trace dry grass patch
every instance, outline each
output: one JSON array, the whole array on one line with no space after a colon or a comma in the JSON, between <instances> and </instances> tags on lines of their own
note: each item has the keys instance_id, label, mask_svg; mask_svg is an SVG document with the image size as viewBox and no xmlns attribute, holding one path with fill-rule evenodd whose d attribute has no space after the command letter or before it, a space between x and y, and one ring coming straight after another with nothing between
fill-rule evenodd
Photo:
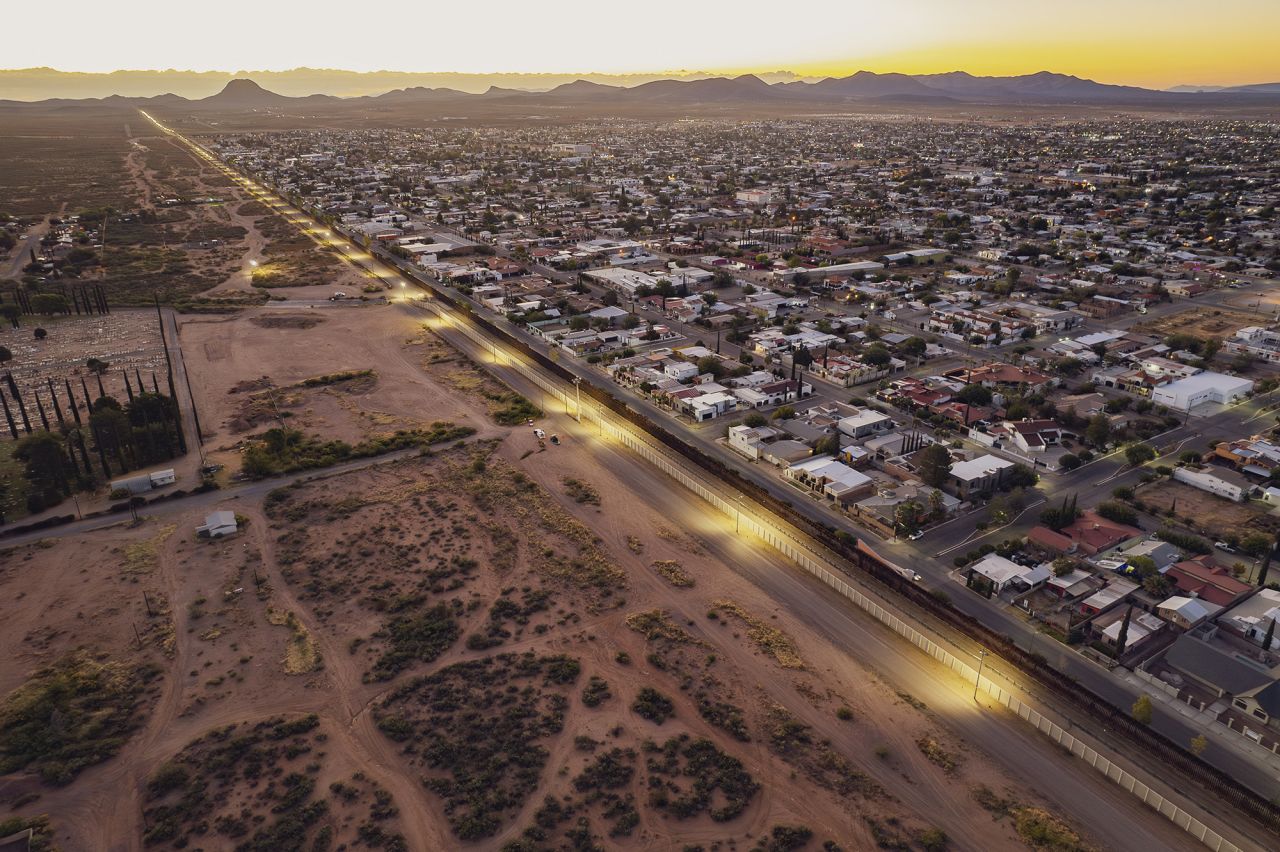
<instances>
[{"instance_id":1,"label":"dry grass patch","mask_svg":"<svg viewBox=\"0 0 1280 852\"><path fill-rule=\"evenodd\" d=\"M673 622L665 610L655 609L629 614L625 620L628 627L643 635L648 640L661 639L680 644L703 644Z\"/></svg>"},{"instance_id":2,"label":"dry grass patch","mask_svg":"<svg viewBox=\"0 0 1280 852\"><path fill-rule=\"evenodd\" d=\"M123 548L123 556L122 573L131 576L149 574L157 567L158 561L159 549L165 541L176 529L176 525L170 524L159 528L153 536L144 540L130 543Z\"/></svg>"},{"instance_id":3,"label":"dry grass patch","mask_svg":"<svg viewBox=\"0 0 1280 852\"><path fill-rule=\"evenodd\" d=\"M249 321L259 327L271 329L285 329L308 330L326 321L323 317L313 315L293 314L261 316L252 317Z\"/></svg>"},{"instance_id":4,"label":"dry grass patch","mask_svg":"<svg viewBox=\"0 0 1280 852\"><path fill-rule=\"evenodd\" d=\"M679 588L688 588L695 585L694 579L685 571L680 563L674 560L659 560L652 563L651 567L661 576L672 585Z\"/></svg>"},{"instance_id":5,"label":"dry grass patch","mask_svg":"<svg viewBox=\"0 0 1280 852\"><path fill-rule=\"evenodd\" d=\"M713 601L713 607L718 611L732 615L746 626L748 639L760 650L775 660L781 667L802 670L807 668L793 641L786 633L751 614L735 602L725 599Z\"/></svg>"},{"instance_id":6,"label":"dry grass patch","mask_svg":"<svg viewBox=\"0 0 1280 852\"><path fill-rule=\"evenodd\" d=\"M294 613L268 608L267 618L272 625L289 627L290 633L282 663L284 672L290 675L307 674L321 668L322 660L314 639Z\"/></svg>"},{"instance_id":7,"label":"dry grass patch","mask_svg":"<svg viewBox=\"0 0 1280 852\"><path fill-rule=\"evenodd\" d=\"M948 775L956 775L963 760L960 756L946 750L937 740L925 734L916 740L916 745L924 756L932 763L939 767Z\"/></svg>"},{"instance_id":8,"label":"dry grass patch","mask_svg":"<svg viewBox=\"0 0 1280 852\"><path fill-rule=\"evenodd\" d=\"M971 795L980 806L992 814L994 820L999 821L1010 815L1013 819L1016 833L1030 848L1044 852L1096 852L1095 848L1084 842L1078 833L1061 819L1040 807L1022 805L1014 797L1003 797L983 784L971 790Z\"/></svg>"},{"instance_id":9,"label":"dry grass patch","mask_svg":"<svg viewBox=\"0 0 1280 852\"><path fill-rule=\"evenodd\" d=\"M601 502L599 493L588 483L571 477L565 477L562 481L567 494L578 503L599 506Z\"/></svg>"}]
</instances>

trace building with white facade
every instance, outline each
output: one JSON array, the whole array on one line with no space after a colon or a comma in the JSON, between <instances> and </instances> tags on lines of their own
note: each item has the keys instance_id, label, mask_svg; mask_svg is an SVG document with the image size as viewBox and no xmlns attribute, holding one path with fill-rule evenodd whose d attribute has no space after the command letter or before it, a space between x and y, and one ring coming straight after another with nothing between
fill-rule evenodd
<instances>
[{"instance_id":1,"label":"building with white facade","mask_svg":"<svg viewBox=\"0 0 1280 852\"><path fill-rule=\"evenodd\" d=\"M1153 403L1180 411L1188 411L1204 403L1230 404L1244 397L1253 390L1253 380L1208 371L1204 371L1152 388L1150 397Z\"/></svg>"}]
</instances>

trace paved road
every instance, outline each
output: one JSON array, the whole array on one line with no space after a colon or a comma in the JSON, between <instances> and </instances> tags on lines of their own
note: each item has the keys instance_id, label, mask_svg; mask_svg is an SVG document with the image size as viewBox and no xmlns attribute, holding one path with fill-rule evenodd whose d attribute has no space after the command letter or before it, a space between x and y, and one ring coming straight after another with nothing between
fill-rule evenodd
<instances>
[{"instance_id":1,"label":"paved road","mask_svg":"<svg viewBox=\"0 0 1280 852\"><path fill-rule=\"evenodd\" d=\"M415 448L348 462L318 471L308 471L239 484L213 491L191 494L184 497L165 500L140 508L138 514L142 518L161 517L228 502L228 509L235 506L228 501L265 496L267 492L296 482L322 479L381 464L391 463L421 452ZM0 539L0 547L8 548L40 540L76 536L128 522L130 518L127 512L87 518L57 527L18 534Z\"/></svg>"},{"instance_id":2,"label":"paved road","mask_svg":"<svg viewBox=\"0 0 1280 852\"><path fill-rule=\"evenodd\" d=\"M38 250L40 241L50 228L50 221L46 218L34 226L24 235L18 238L17 242L11 254L0 268L0 280L17 279L21 278L22 270L30 261L30 253L33 248Z\"/></svg>"}]
</instances>

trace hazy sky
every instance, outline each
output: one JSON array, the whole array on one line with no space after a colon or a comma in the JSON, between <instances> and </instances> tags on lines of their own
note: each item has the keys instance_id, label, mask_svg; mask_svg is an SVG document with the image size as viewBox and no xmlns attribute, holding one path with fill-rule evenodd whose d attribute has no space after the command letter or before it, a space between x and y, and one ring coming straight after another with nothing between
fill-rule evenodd
<instances>
[{"instance_id":1,"label":"hazy sky","mask_svg":"<svg viewBox=\"0 0 1280 852\"><path fill-rule=\"evenodd\" d=\"M5 17L9 32L0 61L9 68L47 66L65 70L108 71L123 68L218 70L281 70L301 66L370 70L493 72L621 72L703 70L731 72L787 69L809 74L846 74L859 69L921 73L961 69L980 74L1011 74L1050 70L1111 82L1158 86L1186 83L1219 84L1280 81L1280 0L915 0L529 0L362 2L271 0L61 0L53 6L17 2Z\"/></svg>"}]
</instances>

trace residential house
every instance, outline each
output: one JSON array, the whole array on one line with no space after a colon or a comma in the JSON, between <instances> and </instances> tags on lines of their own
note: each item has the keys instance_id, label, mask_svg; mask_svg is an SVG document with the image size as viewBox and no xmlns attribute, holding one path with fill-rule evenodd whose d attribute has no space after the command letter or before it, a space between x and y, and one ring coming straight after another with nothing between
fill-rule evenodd
<instances>
[{"instance_id":1,"label":"residential house","mask_svg":"<svg viewBox=\"0 0 1280 852\"><path fill-rule=\"evenodd\" d=\"M1099 589L1095 593L1084 599L1078 605L1078 610L1083 614L1093 616L1103 613L1128 599L1129 595L1137 591L1139 585L1127 579L1117 577L1109 580L1105 586Z\"/></svg>"},{"instance_id":2,"label":"residential house","mask_svg":"<svg viewBox=\"0 0 1280 852\"><path fill-rule=\"evenodd\" d=\"M1127 540L1141 535L1142 531L1134 527L1110 521L1102 517L1092 510L1084 510L1072 523L1061 529L1059 533L1074 543L1079 552L1091 556L1103 551L1112 549Z\"/></svg>"},{"instance_id":3,"label":"residential house","mask_svg":"<svg viewBox=\"0 0 1280 852\"><path fill-rule=\"evenodd\" d=\"M1280 622L1280 590L1262 588L1255 594L1245 598L1220 615L1217 621L1219 626L1248 640L1261 646L1269 631L1273 634L1269 650L1280 648L1280 629L1273 630L1270 625L1274 621Z\"/></svg>"},{"instance_id":4,"label":"residential house","mask_svg":"<svg viewBox=\"0 0 1280 852\"><path fill-rule=\"evenodd\" d=\"M1008 436L1012 444L1024 453L1042 453L1061 442L1064 430L1056 421L1048 419L1025 419L1017 421L1004 421L999 424L999 429Z\"/></svg>"},{"instance_id":5,"label":"residential house","mask_svg":"<svg viewBox=\"0 0 1280 852\"><path fill-rule=\"evenodd\" d=\"M870 409L861 409L848 416L841 418L838 423L838 428L841 433L855 439L860 439L881 433L894 427L895 423L891 417L880 412Z\"/></svg>"},{"instance_id":6,"label":"residential house","mask_svg":"<svg viewBox=\"0 0 1280 852\"><path fill-rule=\"evenodd\" d=\"M871 478L828 455L822 455L794 464L784 470L784 477L816 492L842 503L850 503L866 496L874 490L874 484Z\"/></svg>"},{"instance_id":7,"label":"residential house","mask_svg":"<svg viewBox=\"0 0 1280 852\"><path fill-rule=\"evenodd\" d=\"M218 538L233 534L238 530L237 520L234 512L226 510L221 510L210 513L206 518L205 523L196 528L197 535L201 537Z\"/></svg>"},{"instance_id":8,"label":"residential house","mask_svg":"<svg viewBox=\"0 0 1280 852\"><path fill-rule=\"evenodd\" d=\"M1219 458L1225 459L1235 464L1237 469L1244 473L1265 478L1280 468L1280 446L1264 438L1255 436L1247 439L1219 443L1214 449L1214 454Z\"/></svg>"},{"instance_id":9,"label":"residential house","mask_svg":"<svg viewBox=\"0 0 1280 852\"><path fill-rule=\"evenodd\" d=\"M1091 627L1092 631L1103 643L1114 648L1118 646L1121 631L1126 613L1129 613L1130 620L1126 634L1125 649L1126 655L1143 645L1167 627L1167 623L1157 616L1136 608L1119 607L1093 620Z\"/></svg>"},{"instance_id":10,"label":"residential house","mask_svg":"<svg viewBox=\"0 0 1280 852\"><path fill-rule=\"evenodd\" d=\"M1204 467L1197 469L1182 466L1174 468L1173 476L1175 480L1223 498L1238 502L1244 501L1246 495L1252 491L1254 487L1242 474L1234 470L1216 467Z\"/></svg>"},{"instance_id":11,"label":"residential house","mask_svg":"<svg viewBox=\"0 0 1280 852\"><path fill-rule=\"evenodd\" d=\"M1250 713L1257 708L1258 701L1249 702L1244 696L1256 696L1260 690L1274 689L1278 674L1257 662L1218 644L1205 641L1192 634L1183 634L1174 642L1164 656L1164 663L1217 696L1231 698L1233 706ZM1264 713L1256 718L1265 723L1270 723L1274 715L1262 707ZM1269 691L1265 700L1269 701L1272 695Z\"/></svg>"},{"instance_id":12,"label":"residential house","mask_svg":"<svg viewBox=\"0 0 1280 852\"><path fill-rule=\"evenodd\" d=\"M1157 605L1156 610L1159 615L1167 621L1185 630L1191 630L1220 611L1221 607L1196 597L1189 597L1182 595L1176 595L1168 598Z\"/></svg>"},{"instance_id":13,"label":"residential house","mask_svg":"<svg viewBox=\"0 0 1280 852\"><path fill-rule=\"evenodd\" d=\"M1014 462L988 454L969 460L954 463L951 467L948 482L962 498L967 499L972 495L991 492L999 488L1015 466Z\"/></svg>"},{"instance_id":14,"label":"residential house","mask_svg":"<svg viewBox=\"0 0 1280 852\"><path fill-rule=\"evenodd\" d=\"M994 553L989 553L977 562L970 566L967 570L984 578L993 585L994 592L998 594L1007 588L1014 587L1020 590L1030 590L1046 582L1052 574L1051 566L1044 564L1036 566L1024 566Z\"/></svg>"},{"instance_id":15,"label":"residential house","mask_svg":"<svg viewBox=\"0 0 1280 852\"><path fill-rule=\"evenodd\" d=\"M763 448L767 441L781 434L778 430L767 427L753 427L742 425L730 426L728 433L728 446L734 450L753 460L761 458Z\"/></svg>"},{"instance_id":16,"label":"residential house","mask_svg":"<svg viewBox=\"0 0 1280 852\"><path fill-rule=\"evenodd\" d=\"M1229 569L1212 562L1209 556L1200 556L1193 559L1181 561L1170 567L1165 575L1169 579L1185 594L1192 595L1221 607L1225 607L1230 605L1252 589L1251 585L1235 578Z\"/></svg>"}]
</instances>

